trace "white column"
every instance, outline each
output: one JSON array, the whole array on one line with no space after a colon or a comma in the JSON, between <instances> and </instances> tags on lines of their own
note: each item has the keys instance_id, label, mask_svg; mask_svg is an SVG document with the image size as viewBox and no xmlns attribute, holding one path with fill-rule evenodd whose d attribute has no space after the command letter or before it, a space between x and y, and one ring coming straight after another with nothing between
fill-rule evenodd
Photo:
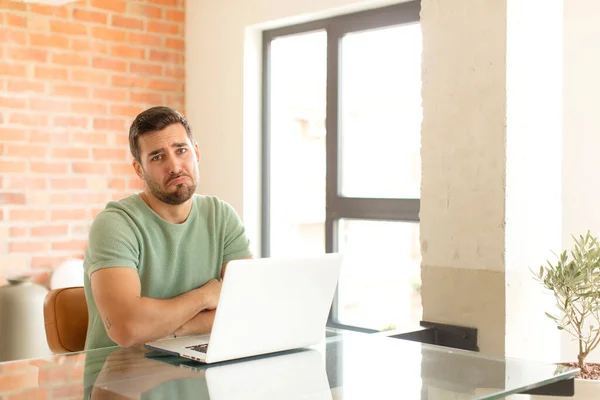
<instances>
[{"instance_id":1,"label":"white column","mask_svg":"<svg viewBox=\"0 0 600 400\"><path fill-rule=\"evenodd\" d=\"M544 315L549 298L543 294L529 271L561 246L561 62L562 0L465 0L446 2L423 0L421 19L423 31L423 93L421 226L423 298L424 319L478 328L481 352L539 359L555 358L559 346L556 331Z\"/></svg>"}]
</instances>

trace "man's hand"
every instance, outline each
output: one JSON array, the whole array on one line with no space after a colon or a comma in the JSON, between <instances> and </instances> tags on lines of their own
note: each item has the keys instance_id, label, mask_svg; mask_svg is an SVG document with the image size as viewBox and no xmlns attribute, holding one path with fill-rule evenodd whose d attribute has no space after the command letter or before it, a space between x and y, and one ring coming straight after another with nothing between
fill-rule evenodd
<instances>
[{"instance_id":1,"label":"man's hand","mask_svg":"<svg viewBox=\"0 0 600 400\"><path fill-rule=\"evenodd\" d=\"M216 279L212 279L200 288L204 294L204 309L208 310L212 310L216 309L219 299L222 286L222 281Z\"/></svg>"}]
</instances>

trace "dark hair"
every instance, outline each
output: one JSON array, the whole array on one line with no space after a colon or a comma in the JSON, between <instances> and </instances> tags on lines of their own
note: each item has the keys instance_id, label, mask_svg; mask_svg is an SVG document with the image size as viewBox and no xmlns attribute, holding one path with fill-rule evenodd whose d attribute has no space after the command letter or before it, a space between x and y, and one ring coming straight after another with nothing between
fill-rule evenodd
<instances>
[{"instance_id":1,"label":"dark hair","mask_svg":"<svg viewBox=\"0 0 600 400\"><path fill-rule=\"evenodd\" d=\"M157 106L148 109L137 115L130 128L129 133L129 141L130 151L133 157L140 163L140 153L138 145L138 138L143 135L149 132L162 130L170 125L179 123L183 125L186 131L188 137L193 143L194 139L189 124L183 115L174 109L164 106Z\"/></svg>"}]
</instances>

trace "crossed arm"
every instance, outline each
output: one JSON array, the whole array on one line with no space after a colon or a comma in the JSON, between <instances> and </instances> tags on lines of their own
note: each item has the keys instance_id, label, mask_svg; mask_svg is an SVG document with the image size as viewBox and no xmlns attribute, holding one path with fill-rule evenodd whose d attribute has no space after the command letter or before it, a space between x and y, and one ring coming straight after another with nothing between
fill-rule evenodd
<instances>
[{"instance_id":1,"label":"crossed arm","mask_svg":"<svg viewBox=\"0 0 600 400\"><path fill-rule=\"evenodd\" d=\"M203 286L170 299L154 299L141 296L141 284L136 269L115 267L102 269L94 272L91 276L91 286L94 298L109 337L121 347L129 347L166 337L172 334L181 335L210 332L212 326L221 288L221 282L215 278ZM226 263L222 267L222 279L225 275Z\"/></svg>"}]
</instances>

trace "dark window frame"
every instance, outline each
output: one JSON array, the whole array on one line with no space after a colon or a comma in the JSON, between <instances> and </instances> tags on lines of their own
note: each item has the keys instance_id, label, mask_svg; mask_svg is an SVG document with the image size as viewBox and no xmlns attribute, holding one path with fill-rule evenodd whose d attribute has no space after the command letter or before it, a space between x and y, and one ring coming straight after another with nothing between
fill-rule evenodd
<instances>
[{"instance_id":1,"label":"dark window frame","mask_svg":"<svg viewBox=\"0 0 600 400\"><path fill-rule=\"evenodd\" d=\"M420 199L353 198L340 196L340 139L339 118L340 108L339 85L340 68L339 61L340 45L342 37L349 33L400 25L418 23L420 19L420 0L417 0L369 10L263 31L262 78L262 132L261 213L261 257L270 256L270 143L270 58L271 42L276 38L322 30L327 32L327 46L326 133L326 198L325 247L326 253L337 252L337 222L343 218L412 222L419 222ZM355 330L365 332L374 332L374 330L341 324L337 320L337 306L338 296L336 292L327 323L329 327Z\"/></svg>"}]
</instances>

